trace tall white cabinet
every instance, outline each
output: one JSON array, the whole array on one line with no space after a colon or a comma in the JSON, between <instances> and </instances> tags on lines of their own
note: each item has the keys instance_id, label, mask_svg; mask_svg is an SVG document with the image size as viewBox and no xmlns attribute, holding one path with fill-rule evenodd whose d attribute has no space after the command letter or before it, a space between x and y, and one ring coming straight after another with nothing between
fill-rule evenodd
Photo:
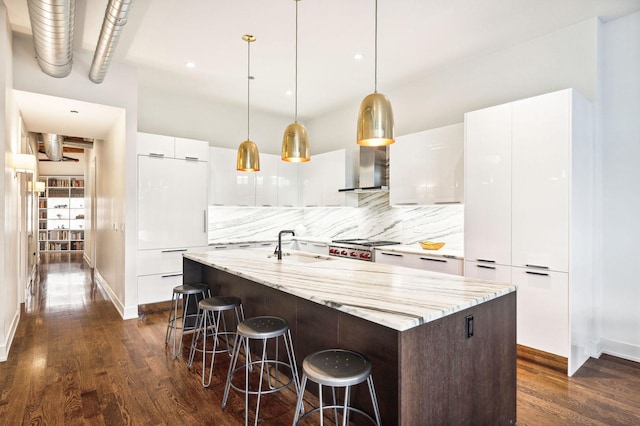
<instances>
[{"instance_id":1,"label":"tall white cabinet","mask_svg":"<svg viewBox=\"0 0 640 426\"><path fill-rule=\"evenodd\" d=\"M192 250L207 250L207 199L209 174L208 167L209 149L207 141L199 141L139 133L138 142L138 304L144 304L170 300L173 287L182 283L182 253Z\"/></svg>"},{"instance_id":2,"label":"tall white cabinet","mask_svg":"<svg viewBox=\"0 0 640 426\"><path fill-rule=\"evenodd\" d=\"M570 376L589 358L590 315L592 303L593 153L591 109L589 102L572 89L560 91L468 113L465 117L465 276L511 282L518 285L518 343L568 358L568 372Z\"/></svg>"}]
</instances>

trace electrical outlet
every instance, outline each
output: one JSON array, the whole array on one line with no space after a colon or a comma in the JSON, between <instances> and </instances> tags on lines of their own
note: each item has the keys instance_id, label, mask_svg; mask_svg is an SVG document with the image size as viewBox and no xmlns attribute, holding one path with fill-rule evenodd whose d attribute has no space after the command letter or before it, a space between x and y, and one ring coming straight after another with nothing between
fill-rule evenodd
<instances>
[{"instance_id":1,"label":"electrical outlet","mask_svg":"<svg viewBox=\"0 0 640 426\"><path fill-rule=\"evenodd\" d=\"M474 325L474 319L473 315L470 315L465 318L465 328L466 338L469 338L473 336L474 330L473 331Z\"/></svg>"}]
</instances>

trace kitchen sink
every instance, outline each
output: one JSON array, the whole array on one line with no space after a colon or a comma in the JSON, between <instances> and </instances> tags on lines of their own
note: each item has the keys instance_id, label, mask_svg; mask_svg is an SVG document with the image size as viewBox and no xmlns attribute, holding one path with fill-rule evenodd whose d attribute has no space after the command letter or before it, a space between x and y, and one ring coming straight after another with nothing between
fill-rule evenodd
<instances>
[{"instance_id":1,"label":"kitchen sink","mask_svg":"<svg viewBox=\"0 0 640 426\"><path fill-rule=\"evenodd\" d=\"M305 254L295 253L296 254L289 253L283 253L282 262L287 263L310 263L335 260L333 258L325 256L309 254ZM277 260L277 255L270 255L267 257L272 259Z\"/></svg>"}]
</instances>

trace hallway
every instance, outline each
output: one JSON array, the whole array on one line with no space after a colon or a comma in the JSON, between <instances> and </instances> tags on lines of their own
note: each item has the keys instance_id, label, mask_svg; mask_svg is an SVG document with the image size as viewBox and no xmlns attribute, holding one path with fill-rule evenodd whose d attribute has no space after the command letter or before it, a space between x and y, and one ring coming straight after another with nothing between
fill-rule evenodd
<instances>
[{"instance_id":1,"label":"hallway","mask_svg":"<svg viewBox=\"0 0 640 426\"><path fill-rule=\"evenodd\" d=\"M40 264L40 283L27 298L8 361L0 364L0 425L30 424L111 425L159 425L163 424L242 425L244 413L243 398L232 392L227 409L220 409L228 361L225 356L217 358L211 388L203 388L200 383L200 363L196 361L192 371L187 370L185 358L174 359L164 344L166 312L155 313L124 322L109 300L92 279L91 270L82 261L81 255L54 254ZM599 359L590 359L572 379L552 368L542 366L523 357L518 359L518 425L623 425L640 424L640 364L605 355ZM293 417L293 392L268 396L260 411L261 425L289 425Z\"/></svg>"}]
</instances>

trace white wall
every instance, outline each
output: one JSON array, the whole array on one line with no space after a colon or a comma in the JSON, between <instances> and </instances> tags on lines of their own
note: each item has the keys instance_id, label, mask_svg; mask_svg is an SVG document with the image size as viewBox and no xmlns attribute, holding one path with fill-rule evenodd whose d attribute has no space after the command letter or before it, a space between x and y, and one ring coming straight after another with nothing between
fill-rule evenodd
<instances>
[{"instance_id":1,"label":"white wall","mask_svg":"<svg viewBox=\"0 0 640 426\"><path fill-rule=\"evenodd\" d=\"M208 141L212 146L236 149L247 136L247 106L225 104L147 88L140 84L138 128L140 132L160 134ZM258 146L261 153L280 154L283 134L286 127L292 120L293 116L285 117L266 113L251 109L250 137Z\"/></svg>"},{"instance_id":2,"label":"white wall","mask_svg":"<svg viewBox=\"0 0 640 426\"><path fill-rule=\"evenodd\" d=\"M598 349L604 352L640 361L640 285L635 265L640 255L640 225L637 218L640 211L640 112L640 13L636 13L604 24L602 38L602 72L601 133L599 151L601 157L599 193L595 194L601 221L596 242L599 249L597 266L601 273L597 277L597 296L601 303L600 317L601 333Z\"/></svg>"},{"instance_id":3,"label":"white wall","mask_svg":"<svg viewBox=\"0 0 640 426\"><path fill-rule=\"evenodd\" d=\"M0 126L0 171L0 233L0 361L6 361L20 316L18 288L18 263L19 259L16 247L18 243L18 225L19 179L15 179L12 167L12 157L13 153L19 152L20 136L20 122L16 104L12 91L12 41L9 22L4 4L0 1L0 120L4 120Z\"/></svg>"},{"instance_id":4,"label":"white wall","mask_svg":"<svg viewBox=\"0 0 640 426\"><path fill-rule=\"evenodd\" d=\"M64 78L53 78L43 73L33 59L34 49L31 36L13 34L14 89L122 108L124 112L124 122L118 120L114 125L122 134L116 136L112 132L110 142L120 147L108 147L110 163L98 167L96 178L99 190L96 194L101 223L118 229L118 238L97 238L95 269L98 275L105 278L106 289L124 318L137 317L137 294L136 271L137 232L134 225L125 228L124 223L135 224L137 200L136 187L136 139L138 110L137 73L135 68L112 61L104 83L94 84L89 80L88 75L92 59L92 52L75 51L71 75Z\"/></svg>"},{"instance_id":5,"label":"white wall","mask_svg":"<svg viewBox=\"0 0 640 426\"><path fill-rule=\"evenodd\" d=\"M396 136L462 122L465 112L571 87L576 89L591 100L595 99L597 90L597 19L591 19L510 48L436 70L428 74L417 76L409 83L393 88L378 87L380 91L390 98L394 111ZM355 145L357 113L361 99L328 115L309 121L307 127L311 138L319 153Z\"/></svg>"}]
</instances>

